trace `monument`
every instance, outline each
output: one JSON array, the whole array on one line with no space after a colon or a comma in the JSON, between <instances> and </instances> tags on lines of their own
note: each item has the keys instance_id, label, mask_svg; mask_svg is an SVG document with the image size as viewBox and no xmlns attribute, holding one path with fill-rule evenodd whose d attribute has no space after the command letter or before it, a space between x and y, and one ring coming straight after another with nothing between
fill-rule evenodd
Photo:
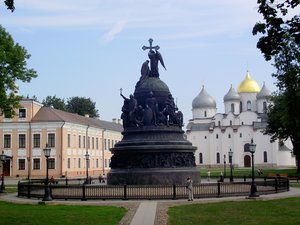
<instances>
[{"instance_id":1,"label":"monument","mask_svg":"<svg viewBox=\"0 0 300 225\"><path fill-rule=\"evenodd\" d=\"M158 67L160 63L166 69L162 56L159 51L160 46L152 46L153 40L149 39L149 47L143 46L142 50L149 50L148 55L149 59L142 64L140 79L136 84L134 93L128 97L124 96L120 88L120 94L124 100L121 117L123 121L123 139L110 149L113 154L111 161L111 170L108 174L108 184L185 184L187 177L191 177L195 183L200 183L200 172L196 167L194 153L196 149L190 142L186 140L182 129L183 123L183 117L182 112L178 109L173 97L168 87L159 77L159 71Z\"/></svg>"}]
</instances>

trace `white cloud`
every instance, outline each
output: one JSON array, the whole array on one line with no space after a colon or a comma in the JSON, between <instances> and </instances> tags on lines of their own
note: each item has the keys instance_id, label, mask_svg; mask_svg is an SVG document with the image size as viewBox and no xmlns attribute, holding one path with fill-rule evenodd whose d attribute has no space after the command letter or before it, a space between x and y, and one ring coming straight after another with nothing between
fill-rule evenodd
<instances>
[{"instance_id":1,"label":"white cloud","mask_svg":"<svg viewBox=\"0 0 300 225\"><path fill-rule=\"evenodd\" d=\"M114 25L110 30L109 32L104 35L104 38L106 42L110 42L114 39L116 35L122 32L124 28L127 23L127 20L122 20L120 21L115 24Z\"/></svg>"}]
</instances>

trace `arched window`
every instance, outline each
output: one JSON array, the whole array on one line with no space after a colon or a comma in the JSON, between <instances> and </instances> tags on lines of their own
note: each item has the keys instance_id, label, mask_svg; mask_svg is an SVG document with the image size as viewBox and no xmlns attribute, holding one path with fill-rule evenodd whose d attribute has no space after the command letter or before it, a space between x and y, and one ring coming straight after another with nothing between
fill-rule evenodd
<instances>
[{"instance_id":1,"label":"arched window","mask_svg":"<svg viewBox=\"0 0 300 225\"><path fill-rule=\"evenodd\" d=\"M220 153L218 153L216 154L217 164L220 164Z\"/></svg>"},{"instance_id":2,"label":"arched window","mask_svg":"<svg viewBox=\"0 0 300 225\"><path fill-rule=\"evenodd\" d=\"M251 101L247 101L247 110L250 111L251 111Z\"/></svg>"},{"instance_id":3,"label":"arched window","mask_svg":"<svg viewBox=\"0 0 300 225\"><path fill-rule=\"evenodd\" d=\"M240 113L243 111L242 102L240 102Z\"/></svg>"},{"instance_id":4,"label":"arched window","mask_svg":"<svg viewBox=\"0 0 300 225\"><path fill-rule=\"evenodd\" d=\"M230 126L232 126L232 120L230 120Z\"/></svg>"},{"instance_id":5,"label":"arched window","mask_svg":"<svg viewBox=\"0 0 300 225\"><path fill-rule=\"evenodd\" d=\"M230 139L231 138L231 134L228 134L228 138Z\"/></svg>"},{"instance_id":6,"label":"arched window","mask_svg":"<svg viewBox=\"0 0 300 225\"><path fill-rule=\"evenodd\" d=\"M220 138L219 137L218 133L217 135L216 133L216 139Z\"/></svg>"},{"instance_id":7,"label":"arched window","mask_svg":"<svg viewBox=\"0 0 300 225\"><path fill-rule=\"evenodd\" d=\"M267 103L265 102L263 102L263 112L266 113L267 111Z\"/></svg>"},{"instance_id":8,"label":"arched window","mask_svg":"<svg viewBox=\"0 0 300 225\"><path fill-rule=\"evenodd\" d=\"M199 153L199 164L203 164L203 157L202 153Z\"/></svg>"},{"instance_id":9,"label":"arched window","mask_svg":"<svg viewBox=\"0 0 300 225\"><path fill-rule=\"evenodd\" d=\"M235 108L233 102L231 105L231 112L233 112L234 114Z\"/></svg>"},{"instance_id":10,"label":"arched window","mask_svg":"<svg viewBox=\"0 0 300 225\"><path fill-rule=\"evenodd\" d=\"M265 163L268 162L267 157L267 152L265 150L263 154L264 161Z\"/></svg>"},{"instance_id":11,"label":"arched window","mask_svg":"<svg viewBox=\"0 0 300 225\"><path fill-rule=\"evenodd\" d=\"M207 117L207 111L204 111L204 117Z\"/></svg>"},{"instance_id":12,"label":"arched window","mask_svg":"<svg viewBox=\"0 0 300 225\"><path fill-rule=\"evenodd\" d=\"M218 125L220 128L221 124L220 121L218 121Z\"/></svg>"}]
</instances>

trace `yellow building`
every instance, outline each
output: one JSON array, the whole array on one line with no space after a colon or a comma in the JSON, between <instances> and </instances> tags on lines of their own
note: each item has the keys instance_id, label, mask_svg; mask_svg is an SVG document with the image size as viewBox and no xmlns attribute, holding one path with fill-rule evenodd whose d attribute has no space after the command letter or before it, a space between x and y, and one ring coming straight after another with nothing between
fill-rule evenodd
<instances>
[{"instance_id":1,"label":"yellow building","mask_svg":"<svg viewBox=\"0 0 300 225\"><path fill-rule=\"evenodd\" d=\"M87 170L86 166L87 162L85 155L89 154L88 173L89 176L97 176L105 174L110 170L109 165L111 154L109 150L116 143L122 139L122 133L123 128L120 120L116 120L109 122L101 120L77 115L59 110L49 107L45 107L39 102L29 99L25 99L21 101L22 108L18 109L16 116L10 119L0 115L0 150L6 155L11 157L4 163L4 175L16 177L41 177L45 176L46 166L46 159L43 151L47 143L51 150L51 155L49 158L49 176L60 177L64 176L71 177L85 177Z\"/></svg>"}]
</instances>

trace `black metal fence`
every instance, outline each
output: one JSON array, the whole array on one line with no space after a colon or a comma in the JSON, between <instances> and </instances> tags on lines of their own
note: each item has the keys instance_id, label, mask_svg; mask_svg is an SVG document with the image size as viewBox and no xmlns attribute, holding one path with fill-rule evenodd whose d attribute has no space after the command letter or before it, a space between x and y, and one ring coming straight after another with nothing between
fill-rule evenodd
<instances>
[{"instance_id":1,"label":"black metal fence","mask_svg":"<svg viewBox=\"0 0 300 225\"><path fill-rule=\"evenodd\" d=\"M94 199L100 199L104 200L109 199L123 200L134 199L182 199L187 198L187 193L185 185L104 185L100 183L95 184L87 184L78 179L77 179L66 182L57 181L54 183L50 184L50 192L53 199L79 199L83 200ZM219 182L215 183L203 183L194 185L193 190L194 198L209 198L235 196L248 196L250 193L251 182ZM289 190L289 180L286 178L267 178L256 181L257 191L258 194L269 194L287 191ZM18 197L37 198L43 198L45 186L44 185L44 180L31 180L31 181L18 182Z\"/></svg>"}]
</instances>

